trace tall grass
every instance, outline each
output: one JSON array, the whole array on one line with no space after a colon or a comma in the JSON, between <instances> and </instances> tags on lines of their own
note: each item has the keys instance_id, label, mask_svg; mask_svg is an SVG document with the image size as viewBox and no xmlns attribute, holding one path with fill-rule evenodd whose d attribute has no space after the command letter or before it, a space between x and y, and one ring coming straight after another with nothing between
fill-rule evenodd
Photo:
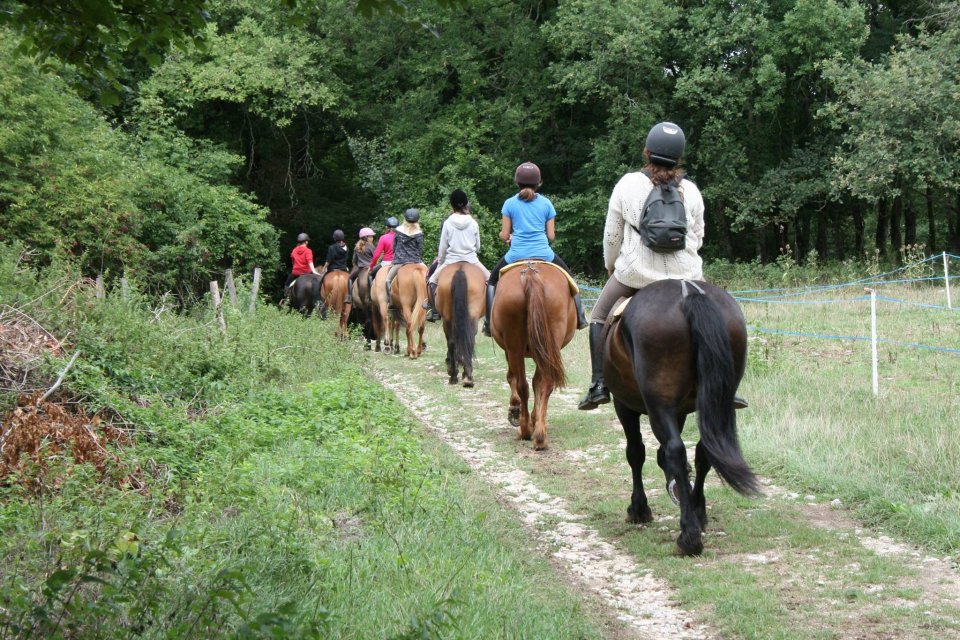
<instances>
[{"instance_id":1,"label":"tall grass","mask_svg":"<svg viewBox=\"0 0 960 640\"><path fill-rule=\"evenodd\" d=\"M168 637L481 638L510 636L517 628L530 637L599 637L597 626L533 550L521 528L447 451L422 436L418 423L362 371L354 352L332 340L332 325L261 306L254 315L227 308L227 336L221 336L208 308L176 309L168 301L112 295L101 301L68 266L37 275L18 259L16 250L0 247L0 272L11 276L0 283L0 304L15 305L82 353L57 399L75 402L128 432L132 441L117 452L118 477L138 477L137 484L102 482L94 471L63 456L52 460L40 489L9 477L0 494L0 637ZM56 359L46 370L51 379L64 363Z\"/></svg>"}]
</instances>

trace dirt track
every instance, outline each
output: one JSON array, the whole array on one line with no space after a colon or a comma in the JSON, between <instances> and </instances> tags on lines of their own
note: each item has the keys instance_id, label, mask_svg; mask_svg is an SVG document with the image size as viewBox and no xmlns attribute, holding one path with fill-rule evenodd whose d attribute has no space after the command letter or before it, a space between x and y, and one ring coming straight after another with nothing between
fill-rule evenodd
<instances>
[{"instance_id":1,"label":"dirt track","mask_svg":"<svg viewBox=\"0 0 960 640\"><path fill-rule=\"evenodd\" d=\"M621 525L626 535L601 531L610 526L596 514L577 506L577 487L567 493L543 487L535 470L551 469L564 483L590 485L599 476L618 475L623 509L630 491L623 479L628 476L618 424L610 411L603 419L608 428L594 444L569 449L555 439L549 451L535 454L529 444L513 439L514 429L505 422L507 389L497 354L488 346L477 367L478 389L468 390L448 386L441 353L431 349L418 361L370 354L375 375L421 422L428 431L447 444L493 487L501 502L512 507L572 586L584 594L587 605L603 620L609 638L689 638L744 637L736 630L714 625L710 603L690 601L659 575L670 552L661 543L657 562L624 548L625 536L653 534L662 541L676 536L676 511L661 507L666 503L658 480L647 484L650 501L661 500L657 521L647 526ZM839 541L840 551L819 546L807 548L780 540L764 541L758 549L741 550L724 529L724 515L713 513L707 539L708 552L701 559L687 559L689 570L722 568L731 563L782 599L782 625L790 631L782 637L881 638L906 637L960 637L960 578L949 563L862 527L834 499L801 494L765 478L767 495L759 509L766 513L785 513ZM577 420L575 389L559 390L550 403L552 437L565 419ZM872 584L863 577L872 558L895 565L893 584ZM717 493L725 493L713 473L708 479L707 504L719 502ZM905 612L889 618L890 607L905 607ZM429 340L435 346L442 341L435 329ZM653 438L644 424L644 440L649 444ZM657 468L649 459L644 471Z\"/></svg>"}]
</instances>

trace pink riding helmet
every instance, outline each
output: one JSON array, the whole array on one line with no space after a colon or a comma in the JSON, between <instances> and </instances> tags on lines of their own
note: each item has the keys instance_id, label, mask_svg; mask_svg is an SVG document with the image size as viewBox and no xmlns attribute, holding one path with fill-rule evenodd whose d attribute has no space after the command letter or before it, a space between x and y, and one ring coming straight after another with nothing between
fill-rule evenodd
<instances>
[{"instance_id":1,"label":"pink riding helmet","mask_svg":"<svg viewBox=\"0 0 960 640\"><path fill-rule=\"evenodd\" d=\"M360 229L359 234L359 238L361 239L375 235L375 233L370 227L365 227Z\"/></svg>"}]
</instances>

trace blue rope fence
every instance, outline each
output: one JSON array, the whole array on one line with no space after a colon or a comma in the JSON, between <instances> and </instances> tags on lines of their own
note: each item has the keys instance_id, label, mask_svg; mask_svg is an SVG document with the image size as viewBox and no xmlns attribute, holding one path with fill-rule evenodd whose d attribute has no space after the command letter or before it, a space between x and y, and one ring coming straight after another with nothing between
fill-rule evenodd
<instances>
[{"instance_id":1,"label":"blue rope fence","mask_svg":"<svg viewBox=\"0 0 960 640\"><path fill-rule=\"evenodd\" d=\"M820 305L862 303L871 301L870 295L859 295L847 298L831 298L811 300L797 300L793 298L840 292L845 289L856 288L862 291L865 287L875 289L885 285L917 283L943 282L945 286L956 281L960 281L960 275L948 275L913 277L893 277L917 269L927 263L949 259L960 260L960 256L945 253L941 253L911 264L879 274L843 283L795 288L778 288L729 291L739 303L782 305ZM848 336L784 330L747 325L751 333L762 333L815 339L871 342L870 336ZM917 302L893 297L876 295L875 301L923 309L953 312L960 311L957 305L950 306ZM960 354L960 348L937 346L879 338L876 342L888 345L954 354ZM587 294L582 299L585 307L592 308L599 296L600 288L579 284L580 291Z\"/></svg>"}]
</instances>

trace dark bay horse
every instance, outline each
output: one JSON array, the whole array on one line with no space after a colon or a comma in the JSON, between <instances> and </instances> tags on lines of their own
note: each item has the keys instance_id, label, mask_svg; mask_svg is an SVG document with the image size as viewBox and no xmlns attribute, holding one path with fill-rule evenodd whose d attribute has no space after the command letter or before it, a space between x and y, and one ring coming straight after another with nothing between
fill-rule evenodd
<instances>
[{"instance_id":1,"label":"dark bay horse","mask_svg":"<svg viewBox=\"0 0 960 640\"><path fill-rule=\"evenodd\" d=\"M707 523L704 480L711 467L736 491L747 496L759 494L759 483L742 456L736 432L734 395L745 370L747 346L747 332L744 316L737 302L724 290L708 283L665 279L638 290L621 315L609 324L605 333L604 379L614 398L615 409L627 439L626 455L632 471L633 489L628 514L628 522L651 522L653 518L641 480L645 454L639 428L639 415L648 414L652 431L660 444L656 458L665 475L668 490L679 503L681 532L676 542L681 555L699 555L703 548L702 533ZM687 414L697 412L700 438L695 451L695 480L691 488L686 450L681 434Z\"/></svg>"},{"instance_id":2,"label":"dark bay horse","mask_svg":"<svg viewBox=\"0 0 960 640\"><path fill-rule=\"evenodd\" d=\"M373 332L372 309L372 302L370 298L370 287L368 283L368 267L361 268L354 282L352 303L344 305L340 318L339 327L341 334L345 336L349 334L348 325L352 311L356 311L356 319L363 328L363 334L365 341L365 350L371 350L371 341L377 337Z\"/></svg>"},{"instance_id":3,"label":"dark bay horse","mask_svg":"<svg viewBox=\"0 0 960 640\"><path fill-rule=\"evenodd\" d=\"M321 302L321 291L320 276L310 273L298 276L292 285L287 288L286 294L290 308L300 311L303 315L308 316L312 314L314 310Z\"/></svg>"},{"instance_id":4,"label":"dark bay horse","mask_svg":"<svg viewBox=\"0 0 960 640\"><path fill-rule=\"evenodd\" d=\"M395 351L399 352L399 328L401 323L405 326L407 341L406 356L412 359L418 358L424 350L423 333L424 333L426 312L422 305L427 299L427 289L426 278L427 268L423 263L403 264L397 271L392 283L391 299L398 312L390 317L388 325L390 335ZM414 333L417 333L417 343L414 347Z\"/></svg>"},{"instance_id":5,"label":"dark bay horse","mask_svg":"<svg viewBox=\"0 0 960 640\"><path fill-rule=\"evenodd\" d=\"M339 340L345 340L347 336L346 332L340 330L340 323L347 293L347 286L349 275L346 271L328 271L323 278L320 295L323 304L321 308L321 315L325 320L328 311L332 311L338 322L338 326L334 333Z\"/></svg>"},{"instance_id":6,"label":"dark bay horse","mask_svg":"<svg viewBox=\"0 0 960 640\"><path fill-rule=\"evenodd\" d=\"M561 349L569 343L576 331L577 321L570 281L562 269L550 263L535 261L520 261L503 272L498 282L491 312L491 332L494 339L505 351L508 367L507 379L512 389L507 419L518 428L518 438L526 440L532 439L536 450L547 449L547 405L554 388L565 386L566 380ZM525 373L525 357L532 358L536 366L533 382L534 400L532 415L528 410L529 391Z\"/></svg>"},{"instance_id":7,"label":"dark bay horse","mask_svg":"<svg viewBox=\"0 0 960 640\"><path fill-rule=\"evenodd\" d=\"M383 343L383 353L390 353L391 349L390 337L388 333L388 323L390 311L386 301L386 277L390 267L384 264L376 273L371 283L371 317L375 342L375 352L381 352L381 343Z\"/></svg>"},{"instance_id":8,"label":"dark bay horse","mask_svg":"<svg viewBox=\"0 0 960 640\"><path fill-rule=\"evenodd\" d=\"M485 311L485 274L477 265L466 262L459 262L445 266L438 277L435 300L437 309L443 318L443 329L446 337L447 347L446 361L450 384L457 384L460 368L463 373L462 383L464 387L474 387L473 364L478 323Z\"/></svg>"}]
</instances>

